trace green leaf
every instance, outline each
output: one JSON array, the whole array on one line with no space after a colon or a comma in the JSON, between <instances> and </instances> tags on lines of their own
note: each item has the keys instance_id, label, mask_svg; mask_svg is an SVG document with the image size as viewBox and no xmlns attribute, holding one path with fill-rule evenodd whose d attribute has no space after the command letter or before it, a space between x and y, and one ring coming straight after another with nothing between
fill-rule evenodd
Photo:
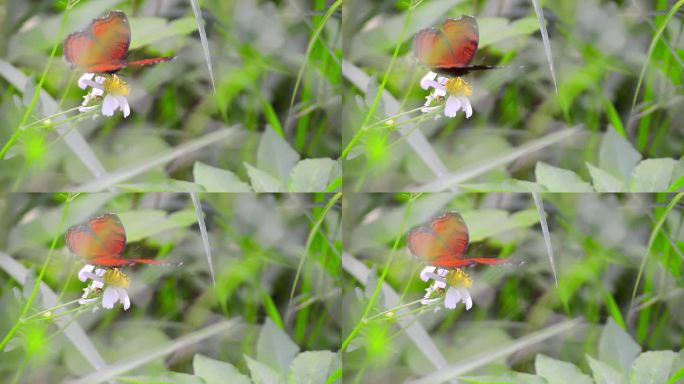
<instances>
[{"instance_id":1,"label":"green leaf","mask_svg":"<svg viewBox=\"0 0 684 384\"><path fill-rule=\"evenodd\" d=\"M330 176L336 164L334 160L327 158L322 158L318 159L307 159L299 161L292 171L289 178L289 192L320 192L325 191L330 179Z\"/></svg>"},{"instance_id":2,"label":"green leaf","mask_svg":"<svg viewBox=\"0 0 684 384\"><path fill-rule=\"evenodd\" d=\"M538 354L535 360L535 365L536 373L547 380L548 384L593 384L593 380L588 376L581 372L578 367L573 364L548 357L541 354Z\"/></svg>"},{"instance_id":3,"label":"green leaf","mask_svg":"<svg viewBox=\"0 0 684 384\"><path fill-rule=\"evenodd\" d=\"M276 326L270 318L266 318L265 322L261 329L257 344L257 359L262 362L282 373L283 377L287 374L290 365L300 349L291 339L288 334Z\"/></svg>"},{"instance_id":4,"label":"green leaf","mask_svg":"<svg viewBox=\"0 0 684 384\"><path fill-rule=\"evenodd\" d=\"M626 183L630 178L632 171L636 165L642 158L641 154L637 151L627 139L617 133L612 126L608 126L607 131L603 138L599 153L599 168L607 171L612 174L621 177Z\"/></svg>"},{"instance_id":5,"label":"green leaf","mask_svg":"<svg viewBox=\"0 0 684 384\"><path fill-rule=\"evenodd\" d=\"M586 164L593 181L593 186L597 192L626 192L627 188L625 182L619 178L604 170L600 168L596 167L591 164L587 162Z\"/></svg>"},{"instance_id":6,"label":"green leaf","mask_svg":"<svg viewBox=\"0 0 684 384\"><path fill-rule=\"evenodd\" d=\"M201 185L209 192L228 192L233 193L252 192L251 186L239 179L233 172L208 165L198 161L195 164L193 168L193 174L195 182Z\"/></svg>"},{"instance_id":7,"label":"green leaf","mask_svg":"<svg viewBox=\"0 0 684 384\"><path fill-rule=\"evenodd\" d=\"M510 215L508 211L502 210L484 210L460 212L464 219L468 224L470 239L471 242L476 242L513 229L522 228L527 228L539 222L539 217L535 209L530 209L516 212Z\"/></svg>"},{"instance_id":8,"label":"green leaf","mask_svg":"<svg viewBox=\"0 0 684 384\"><path fill-rule=\"evenodd\" d=\"M546 380L536 375L516 372L507 372L500 375L469 376L460 376L458 380L470 384L547 384Z\"/></svg>"},{"instance_id":9,"label":"green leaf","mask_svg":"<svg viewBox=\"0 0 684 384\"><path fill-rule=\"evenodd\" d=\"M251 373L251 377L254 384L278 384L284 382L279 373L275 371L267 365L260 362L249 357L245 355L246 362L249 369Z\"/></svg>"},{"instance_id":10,"label":"green leaf","mask_svg":"<svg viewBox=\"0 0 684 384\"><path fill-rule=\"evenodd\" d=\"M584 181L574 172L552 166L540 161L536 163L535 173L536 181L546 187L551 192L594 192L592 186Z\"/></svg>"},{"instance_id":11,"label":"green leaf","mask_svg":"<svg viewBox=\"0 0 684 384\"><path fill-rule=\"evenodd\" d=\"M491 44L511 37L528 35L540 29L536 17L527 17L515 20L510 22L508 18L498 17L478 17L478 23L480 39L478 47L481 48Z\"/></svg>"},{"instance_id":12,"label":"green leaf","mask_svg":"<svg viewBox=\"0 0 684 384\"><path fill-rule=\"evenodd\" d=\"M119 382L135 384L161 384L159 383L168 384L204 384L204 381L200 378L196 376L184 373L172 372L159 372L161 373L148 374L150 375L133 376L117 377L116 381Z\"/></svg>"},{"instance_id":13,"label":"green leaf","mask_svg":"<svg viewBox=\"0 0 684 384\"><path fill-rule=\"evenodd\" d=\"M608 318L600 338L599 345L599 360L610 365L618 371L626 374L629 370L634 360L641 351L641 347L633 339L630 335L617 325L612 318Z\"/></svg>"},{"instance_id":14,"label":"green leaf","mask_svg":"<svg viewBox=\"0 0 684 384\"><path fill-rule=\"evenodd\" d=\"M195 354L193 361L194 374L204 379L206 384L219 384L223 383L242 384L250 384L252 383L248 376L244 375L235 367L230 363L212 359L200 354Z\"/></svg>"},{"instance_id":15,"label":"green leaf","mask_svg":"<svg viewBox=\"0 0 684 384\"><path fill-rule=\"evenodd\" d=\"M596 384L622 384L627 382L624 375L609 365L605 363L595 359L588 355L586 355L590 367L592 371L592 374Z\"/></svg>"},{"instance_id":16,"label":"green leaf","mask_svg":"<svg viewBox=\"0 0 684 384\"><path fill-rule=\"evenodd\" d=\"M270 174L247 163L244 163L250 178L252 189L256 192L285 192L281 181L276 178Z\"/></svg>"},{"instance_id":17,"label":"green leaf","mask_svg":"<svg viewBox=\"0 0 684 384\"><path fill-rule=\"evenodd\" d=\"M154 182L129 183L117 184L117 188L130 192L186 192L206 192L203 186L188 181L168 179Z\"/></svg>"},{"instance_id":18,"label":"green leaf","mask_svg":"<svg viewBox=\"0 0 684 384\"><path fill-rule=\"evenodd\" d=\"M288 384L313 384L324 383L336 368L339 364L336 353L328 351L312 351L300 353L292 363L288 378Z\"/></svg>"},{"instance_id":19,"label":"green leaf","mask_svg":"<svg viewBox=\"0 0 684 384\"><path fill-rule=\"evenodd\" d=\"M639 355L634 362L630 374L630 383L635 384L658 384L667 382L673 363L677 354L671 351L648 351Z\"/></svg>"},{"instance_id":20,"label":"green leaf","mask_svg":"<svg viewBox=\"0 0 684 384\"><path fill-rule=\"evenodd\" d=\"M684 378L684 349L681 349L678 354L677 357L673 363L672 373L667 383L668 384L674 384L681 383Z\"/></svg>"},{"instance_id":21,"label":"green leaf","mask_svg":"<svg viewBox=\"0 0 684 384\"><path fill-rule=\"evenodd\" d=\"M286 140L274 132L270 126L266 126L264 133L262 134L257 153L257 168L277 177L285 185L290 173L300 157L298 153L294 150Z\"/></svg>"},{"instance_id":22,"label":"green leaf","mask_svg":"<svg viewBox=\"0 0 684 384\"><path fill-rule=\"evenodd\" d=\"M459 184L459 187L466 190L474 192L543 192L547 190L542 185L532 182L521 180L504 180L499 182L495 182L471 184Z\"/></svg>"},{"instance_id":23,"label":"green leaf","mask_svg":"<svg viewBox=\"0 0 684 384\"><path fill-rule=\"evenodd\" d=\"M163 210L139 210L122 212L118 214L126 230L127 242L134 242L157 234L167 230L181 228L185 228L196 223L197 219L194 210L190 209L177 211L169 215Z\"/></svg>"},{"instance_id":24,"label":"green leaf","mask_svg":"<svg viewBox=\"0 0 684 384\"><path fill-rule=\"evenodd\" d=\"M131 36L132 40L130 46L131 50L153 43L162 39L177 36L187 35L195 31L197 28L194 18L190 17L179 18L167 23L166 19L157 17L129 17L130 29L135 32Z\"/></svg>"},{"instance_id":25,"label":"green leaf","mask_svg":"<svg viewBox=\"0 0 684 384\"><path fill-rule=\"evenodd\" d=\"M677 163L674 159L663 158L661 159L649 159L641 161L634 169L632 175L630 188L632 192L658 192L667 190L669 186L673 171Z\"/></svg>"}]
</instances>

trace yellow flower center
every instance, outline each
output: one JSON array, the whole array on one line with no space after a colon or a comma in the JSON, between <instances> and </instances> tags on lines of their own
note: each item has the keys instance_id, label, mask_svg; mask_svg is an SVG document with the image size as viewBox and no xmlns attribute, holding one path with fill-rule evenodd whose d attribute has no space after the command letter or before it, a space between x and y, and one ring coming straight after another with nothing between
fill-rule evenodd
<instances>
[{"instance_id":1,"label":"yellow flower center","mask_svg":"<svg viewBox=\"0 0 684 384\"><path fill-rule=\"evenodd\" d=\"M455 287L470 288L472 285L472 280L463 270L459 269L455 269L450 271L449 271L445 277L445 279L448 285Z\"/></svg>"},{"instance_id":2,"label":"yellow flower center","mask_svg":"<svg viewBox=\"0 0 684 384\"><path fill-rule=\"evenodd\" d=\"M458 96L464 96L468 97L472 95L472 88L462 77L458 77L448 79L445 85L446 90L451 94Z\"/></svg>"},{"instance_id":3,"label":"yellow flower center","mask_svg":"<svg viewBox=\"0 0 684 384\"><path fill-rule=\"evenodd\" d=\"M103 277L104 282L108 285L124 288L127 288L129 285L129 280L125 274L118 268L113 268L115 269L110 269L106 271Z\"/></svg>"},{"instance_id":4,"label":"yellow flower center","mask_svg":"<svg viewBox=\"0 0 684 384\"><path fill-rule=\"evenodd\" d=\"M116 75L107 76L103 85L104 90L108 93L117 96L127 96L130 92L129 88L125 81L124 81Z\"/></svg>"}]
</instances>

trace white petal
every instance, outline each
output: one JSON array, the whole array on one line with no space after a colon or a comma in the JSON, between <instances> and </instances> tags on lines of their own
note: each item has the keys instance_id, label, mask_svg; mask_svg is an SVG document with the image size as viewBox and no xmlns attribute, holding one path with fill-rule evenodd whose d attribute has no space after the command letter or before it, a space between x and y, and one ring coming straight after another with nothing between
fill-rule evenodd
<instances>
[{"instance_id":1,"label":"white petal","mask_svg":"<svg viewBox=\"0 0 684 384\"><path fill-rule=\"evenodd\" d=\"M105 80L105 77L101 76L96 76L95 78L95 82L99 84L104 84Z\"/></svg>"},{"instance_id":2,"label":"white petal","mask_svg":"<svg viewBox=\"0 0 684 384\"><path fill-rule=\"evenodd\" d=\"M102 106L102 115L107 116L113 116L114 112L118 109L119 105L117 98L109 94L107 94L104 98Z\"/></svg>"},{"instance_id":3,"label":"white petal","mask_svg":"<svg viewBox=\"0 0 684 384\"><path fill-rule=\"evenodd\" d=\"M123 113L124 118L126 118L130 113L130 107L126 98L127 97L121 96L116 96L120 107Z\"/></svg>"},{"instance_id":4,"label":"white petal","mask_svg":"<svg viewBox=\"0 0 684 384\"><path fill-rule=\"evenodd\" d=\"M94 73L85 73L79 78L78 83L78 87L82 89L84 89L90 84L88 83L93 81L92 80Z\"/></svg>"},{"instance_id":5,"label":"white petal","mask_svg":"<svg viewBox=\"0 0 684 384\"><path fill-rule=\"evenodd\" d=\"M464 288L457 288L461 291L461 295L465 304L466 308L466 310L468 310L472 308L473 302L468 290Z\"/></svg>"},{"instance_id":6,"label":"white petal","mask_svg":"<svg viewBox=\"0 0 684 384\"><path fill-rule=\"evenodd\" d=\"M447 100L446 103L444 112L445 116L452 118L456 116L456 114L461 108L461 103L458 97L456 97L452 95L450 95Z\"/></svg>"},{"instance_id":7,"label":"white petal","mask_svg":"<svg viewBox=\"0 0 684 384\"><path fill-rule=\"evenodd\" d=\"M114 304L119 300L119 297L117 291L112 287L108 286L104 291L102 299L102 307L108 309L109 309L113 308Z\"/></svg>"},{"instance_id":8,"label":"white petal","mask_svg":"<svg viewBox=\"0 0 684 384\"><path fill-rule=\"evenodd\" d=\"M435 88L433 95L435 97L442 97L446 96L447 92L446 93L446 88L440 85L439 88Z\"/></svg>"},{"instance_id":9,"label":"white petal","mask_svg":"<svg viewBox=\"0 0 684 384\"><path fill-rule=\"evenodd\" d=\"M466 114L466 118L467 118L471 117L473 112L471 104L469 98L465 96L460 96L459 98L461 102L462 106L462 108Z\"/></svg>"},{"instance_id":10,"label":"white petal","mask_svg":"<svg viewBox=\"0 0 684 384\"><path fill-rule=\"evenodd\" d=\"M431 276L434 272L436 268L437 267L431 266L426 266L420 273L420 277L422 281L428 281L430 278L430 274Z\"/></svg>"},{"instance_id":11,"label":"white petal","mask_svg":"<svg viewBox=\"0 0 684 384\"><path fill-rule=\"evenodd\" d=\"M90 97L92 98L97 96L101 96L104 95L104 90L97 88L92 88L90 92Z\"/></svg>"},{"instance_id":12,"label":"white petal","mask_svg":"<svg viewBox=\"0 0 684 384\"><path fill-rule=\"evenodd\" d=\"M122 302L124 310L127 310L130 306L130 299L125 289L121 287L115 287L116 290L118 294L119 300L120 301Z\"/></svg>"},{"instance_id":13,"label":"white petal","mask_svg":"<svg viewBox=\"0 0 684 384\"><path fill-rule=\"evenodd\" d=\"M89 278L93 279L90 276L94 274L92 273L95 268L95 266L88 264L87 264L78 272L78 277L80 281L84 282Z\"/></svg>"},{"instance_id":14,"label":"white petal","mask_svg":"<svg viewBox=\"0 0 684 384\"><path fill-rule=\"evenodd\" d=\"M458 289L454 288L455 287L450 287L447 291L446 296L445 294L444 304L445 308L450 309L455 309L456 305L461 301L461 294Z\"/></svg>"},{"instance_id":15,"label":"white petal","mask_svg":"<svg viewBox=\"0 0 684 384\"><path fill-rule=\"evenodd\" d=\"M437 75L437 74L431 71L430 71L420 80L420 85L422 89L427 90L430 86L430 84L434 83L434 80Z\"/></svg>"}]
</instances>

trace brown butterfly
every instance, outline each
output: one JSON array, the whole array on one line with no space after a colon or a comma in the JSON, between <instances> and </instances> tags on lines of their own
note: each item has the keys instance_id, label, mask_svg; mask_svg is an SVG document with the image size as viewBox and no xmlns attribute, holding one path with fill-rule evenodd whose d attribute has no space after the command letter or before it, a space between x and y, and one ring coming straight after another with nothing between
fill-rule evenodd
<instances>
[{"instance_id":1,"label":"brown butterfly","mask_svg":"<svg viewBox=\"0 0 684 384\"><path fill-rule=\"evenodd\" d=\"M407 244L410 252L421 259L429 265L444 268L459 268L474 264L499 264L510 263L511 259L489 258L464 258L469 245L469 233L465 222L460 214L455 210L433 217L428 225L417 227L411 230L407 237Z\"/></svg>"},{"instance_id":2,"label":"brown butterfly","mask_svg":"<svg viewBox=\"0 0 684 384\"><path fill-rule=\"evenodd\" d=\"M90 218L85 223L69 228L66 233L66 243L71 252L85 259L88 264L100 267L120 267L138 263L151 264L161 264L179 266L181 263L170 263L164 260L136 258L124 258L123 254L126 246L126 235L125 230L118 216L113 213L106 213L100 216Z\"/></svg>"},{"instance_id":3,"label":"brown butterfly","mask_svg":"<svg viewBox=\"0 0 684 384\"><path fill-rule=\"evenodd\" d=\"M112 11L103 17L92 20L88 28L82 31L75 32L67 36L63 42L63 49L66 60L74 66L85 72L94 73L114 73L129 65L149 65L172 60L175 57L161 57L130 61L126 60L131 38L131 32L127 17L123 11Z\"/></svg>"},{"instance_id":4,"label":"brown butterfly","mask_svg":"<svg viewBox=\"0 0 684 384\"><path fill-rule=\"evenodd\" d=\"M418 31L414 39L413 51L417 58L434 72L453 77L463 76L473 70L485 70L501 68L497 66L481 65L468 65L474 57L479 43L479 33L477 21L473 16L463 15L457 19L448 18L440 28L429 28Z\"/></svg>"}]
</instances>

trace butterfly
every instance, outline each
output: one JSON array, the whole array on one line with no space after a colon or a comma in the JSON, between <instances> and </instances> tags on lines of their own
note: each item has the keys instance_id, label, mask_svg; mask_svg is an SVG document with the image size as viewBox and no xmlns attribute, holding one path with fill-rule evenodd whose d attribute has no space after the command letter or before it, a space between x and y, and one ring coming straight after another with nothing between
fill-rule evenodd
<instances>
[{"instance_id":1,"label":"butterfly","mask_svg":"<svg viewBox=\"0 0 684 384\"><path fill-rule=\"evenodd\" d=\"M481 65L468 65L474 56L479 44L479 32L476 19L471 16L463 15L457 19L450 18L444 21L441 28L429 28L418 31L415 36L413 47L414 55L434 72L453 77L462 76L474 70L485 70L501 68L497 66Z\"/></svg>"},{"instance_id":2,"label":"butterfly","mask_svg":"<svg viewBox=\"0 0 684 384\"><path fill-rule=\"evenodd\" d=\"M416 227L409 232L407 238L407 244L411 253L425 261L429 265L444 268L459 268L474 264L497 264L510 263L510 259L488 258L464 258L466 252L469 245L469 235L467 226L461 215L455 211L450 211L433 217L428 225Z\"/></svg>"},{"instance_id":3,"label":"butterfly","mask_svg":"<svg viewBox=\"0 0 684 384\"><path fill-rule=\"evenodd\" d=\"M93 19L90 24L85 30L72 33L65 38L63 42L64 56L69 63L87 73L114 73L129 65L149 65L172 60L175 57L161 57L130 61L126 60L131 38L131 31L127 16L121 11L112 11L103 17Z\"/></svg>"},{"instance_id":4,"label":"butterfly","mask_svg":"<svg viewBox=\"0 0 684 384\"><path fill-rule=\"evenodd\" d=\"M138 263L149 264L163 264L179 266L180 265L161 260L137 258L123 258L123 254L126 244L126 235L125 230L118 216L113 213L106 213L100 216L90 218L84 223L69 228L66 233L66 244L71 252L85 259L88 264L100 267L120 267Z\"/></svg>"}]
</instances>

